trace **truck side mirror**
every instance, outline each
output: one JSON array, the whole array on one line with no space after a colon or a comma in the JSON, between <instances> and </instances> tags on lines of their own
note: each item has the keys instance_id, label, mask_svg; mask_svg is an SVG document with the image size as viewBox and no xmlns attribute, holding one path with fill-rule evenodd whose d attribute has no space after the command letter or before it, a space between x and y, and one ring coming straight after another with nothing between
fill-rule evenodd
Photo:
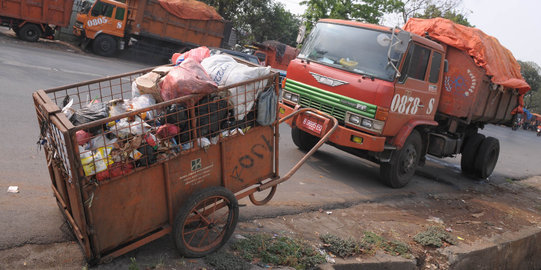
<instances>
[{"instance_id":1,"label":"truck side mirror","mask_svg":"<svg viewBox=\"0 0 541 270\"><path fill-rule=\"evenodd\" d=\"M398 52L400 53L404 53L406 52L411 38L411 34L408 32L401 30L400 30L397 35L397 39L400 40L394 45L394 49Z\"/></svg>"},{"instance_id":2,"label":"truck side mirror","mask_svg":"<svg viewBox=\"0 0 541 270\"><path fill-rule=\"evenodd\" d=\"M448 61L446 58L444 61L444 73L447 73L448 71Z\"/></svg>"}]
</instances>

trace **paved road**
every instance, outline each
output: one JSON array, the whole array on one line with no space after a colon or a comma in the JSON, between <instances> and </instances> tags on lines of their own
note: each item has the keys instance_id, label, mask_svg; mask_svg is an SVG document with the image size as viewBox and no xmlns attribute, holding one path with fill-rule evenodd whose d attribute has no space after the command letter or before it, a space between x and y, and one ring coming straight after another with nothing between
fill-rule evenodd
<instances>
[{"instance_id":1,"label":"paved road","mask_svg":"<svg viewBox=\"0 0 541 270\"><path fill-rule=\"evenodd\" d=\"M38 45L15 40L0 33L0 110L1 114L0 145L0 218L0 250L30 243L46 243L69 241L69 235L63 232L63 219L53 198L43 152L38 151L35 144L38 134L36 118L30 93L38 89L53 87L143 68L146 65L120 60L78 54L63 50L51 50ZM285 213L292 213L320 208L346 206L365 201L382 201L403 196L421 196L428 193L446 192L484 183L464 178L460 173L459 159L431 159L407 187L395 190L383 186L378 180L379 166L325 145L291 180L279 186L275 199L267 206L255 207L245 200L240 202L248 205L241 210L242 220ZM483 133L500 139L502 152L492 181L503 181L507 178L523 178L534 175L541 175L541 167L538 160L541 156L538 145L541 139L532 132L522 130L513 132L507 127L487 126ZM303 155L291 142L289 126L282 125L280 147L281 175L285 174ZM5 193L9 185L18 185L21 191L18 195ZM437 177L444 174L450 177Z\"/></svg>"},{"instance_id":2,"label":"paved road","mask_svg":"<svg viewBox=\"0 0 541 270\"><path fill-rule=\"evenodd\" d=\"M36 143L39 133L31 93L39 89L44 89L140 69L146 66L140 64L93 56L86 56L66 51L64 46L59 47L52 43L30 44L5 35L0 31L0 140L0 210L0 249L30 243L46 243L64 241L70 239L59 229L63 218L52 196L49 179L43 152L37 150ZM5 192L9 185L18 185L20 190L20 194L9 194ZM62 50L52 50L47 47L63 48Z\"/></svg>"}]
</instances>

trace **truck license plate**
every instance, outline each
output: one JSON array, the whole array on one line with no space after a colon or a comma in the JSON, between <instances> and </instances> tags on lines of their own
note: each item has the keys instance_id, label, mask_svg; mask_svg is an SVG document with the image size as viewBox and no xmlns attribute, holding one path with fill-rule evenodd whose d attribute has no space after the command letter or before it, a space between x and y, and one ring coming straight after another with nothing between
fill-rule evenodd
<instances>
[{"instance_id":1,"label":"truck license plate","mask_svg":"<svg viewBox=\"0 0 541 270\"><path fill-rule=\"evenodd\" d=\"M315 132L315 133L320 134L323 128L322 124L317 123L316 121L312 120L307 117L305 117L302 122L303 126L309 130Z\"/></svg>"}]
</instances>

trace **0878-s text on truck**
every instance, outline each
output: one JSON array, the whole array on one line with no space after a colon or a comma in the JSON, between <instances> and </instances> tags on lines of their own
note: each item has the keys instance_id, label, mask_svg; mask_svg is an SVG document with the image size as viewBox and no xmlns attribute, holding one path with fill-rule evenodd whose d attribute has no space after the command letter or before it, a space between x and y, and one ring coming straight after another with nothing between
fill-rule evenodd
<instances>
[{"instance_id":1,"label":"0878-s text on truck","mask_svg":"<svg viewBox=\"0 0 541 270\"><path fill-rule=\"evenodd\" d=\"M500 146L497 138L487 137L477 132L487 123L511 125L513 114L522 111L522 96L531 89L520 74L520 67L511 53L494 38L485 34L479 30L458 25L441 18L431 19L410 19L403 29L392 28L349 21L326 19L318 22L306 40L298 57L289 64L280 106L280 117L284 117L303 107L314 108L334 116L340 123L338 130L331 136L328 143L342 150L380 164L380 178L386 184L394 188L404 187L411 179L418 165L424 164L427 154L441 158L461 154L462 172L481 178L486 178L492 174L498 159ZM299 148L308 151L328 129L325 119L314 114L306 113L287 123L292 126L292 139Z\"/></svg>"}]
</instances>

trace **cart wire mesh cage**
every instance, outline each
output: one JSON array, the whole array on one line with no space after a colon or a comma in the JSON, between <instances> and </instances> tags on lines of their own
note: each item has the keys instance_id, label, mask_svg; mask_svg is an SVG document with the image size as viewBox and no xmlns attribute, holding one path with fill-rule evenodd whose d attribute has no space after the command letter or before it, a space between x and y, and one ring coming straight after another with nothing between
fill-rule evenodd
<instances>
[{"instance_id":1,"label":"cart wire mesh cage","mask_svg":"<svg viewBox=\"0 0 541 270\"><path fill-rule=\"evenodd\" d=\"M107 181L173 158L184 153L208 147L232 136L242 136L252 128L261 124L256 120L258 115L258 96L269 91L276 92L276 74L224 87L218 87L216 91L208 94L190 95L167 101L155 102L161 98L157 95L136 93L134 81L151 70L144 70L108 78L45 91L48 97L63 111L65 116L73 126L68 128L73 133L76 167L82 169L82 179L89 181ZM38 112L42 129L42 137L52 145L54 156L63 163L65 174L72 176L66 147L62 133L54 125L44 126L47 114Z\"/></svg>"}]
</instances>

